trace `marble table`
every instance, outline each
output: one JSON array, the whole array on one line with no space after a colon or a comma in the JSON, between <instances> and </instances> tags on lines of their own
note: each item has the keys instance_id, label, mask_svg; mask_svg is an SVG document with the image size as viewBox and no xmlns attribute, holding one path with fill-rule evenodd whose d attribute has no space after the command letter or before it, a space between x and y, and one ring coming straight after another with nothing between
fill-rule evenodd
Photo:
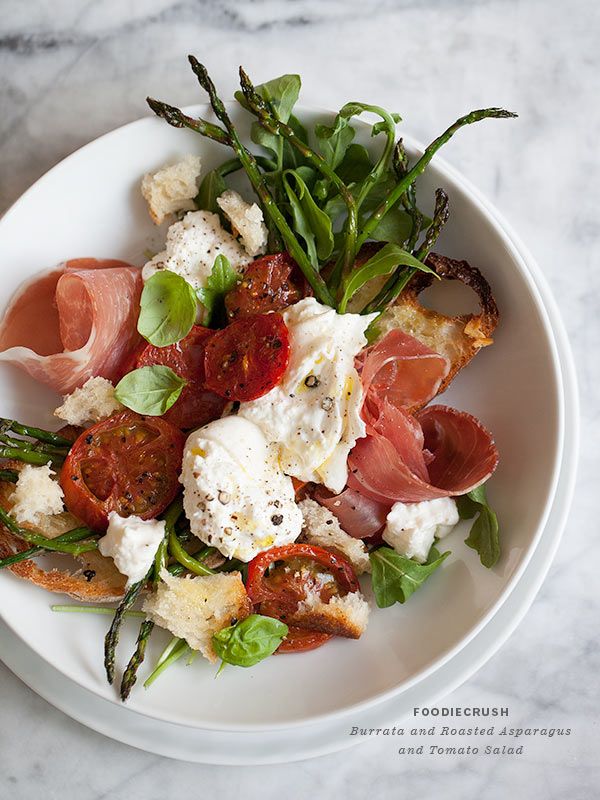
<instances>
[{"instance_id":1,"label":"marble table","mask_svg":"<svg viewBox=\"0 0 600 800\"><path fill-rule=\"evenodd\" d=\"M303 75L305 103L337 108L348 99L366 99L402 113L410 133L425 141L467 109L497 104L519 111L519 123L464 131L443 154L498 205L538 258L558 298L578 364L582 406L582 454L576 498L556 561L530 612L503 648L470 680L446 699L446 705L509 705L523 724L572 728L572 736L531 745L524 757L396 756L396 742L379 738L343 753L293 765L238 769L171 762L115 743L80 726L37 697L6 669L0 666L0 796L17 800L39 798L132 800L190 796L262 798L294 797L387 797L506 798L592 800L600 784L600 734L598 718L600 687L598 524L597 452L600 447L599 273L595 249L600 243L597 188L600 181L598 150L600 65L600 6L593 0L485 0L422 0L220 0L105 0L33 0L23 3L0 0L0 212L57 161L96 136L146 113L144 98L150 92L181 104L194 102L199 96L185 62L185 53L195 52L207 63L225 96L234 90L236 64L243 63L258 80L292 70Z\"/></svg>"}]
</instances>

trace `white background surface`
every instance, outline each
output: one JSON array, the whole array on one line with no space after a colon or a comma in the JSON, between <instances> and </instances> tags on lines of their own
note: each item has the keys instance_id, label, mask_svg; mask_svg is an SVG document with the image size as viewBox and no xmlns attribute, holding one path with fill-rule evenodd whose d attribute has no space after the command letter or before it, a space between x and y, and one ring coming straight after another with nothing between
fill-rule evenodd
<instances>
[{"instance_id":1,"label":"white background surface","mask_svg":"<svg viewBox=\"0 0 600 800\"><path fill-rule=\"evenodd\" d=\"M509 792L519 798L596 798L600 781L600 735L597 712L600 677L598 564L597 481L600 379L597 248L599 241L597 184L600 177L597 156L600 10L593 0L529 2L374 2L298 0L262 2L52 2L0 2L0 211L7 207L31 182L65 155L101 133L145 113L144 97L150 93L181 105L200 98L184 55L194 51L208 66L224 97L233 92L237 65L243 63L257 82L289 70L302 73L304 103L337 108L349 98L379 103L401 113L410 132L427 141L466 109L500 104L521 113L517 123L493 123L460 133L443 154L496 203L536 255L557 295L577 359L583 406L583 449L576 503L554 566L530 613L506 645L475 677L446 700L446 705L508 705L510 725L573 728L570 738L528 741L524 756L398 756L398 739L379 738L348 752L290 766L235 769L174 763L116 744L79 726L40 700L5 669L0 667L0 798L160 799L181 796L268 798L280 797L394 797L501 798Z\"/></svg>"}]
</instances>

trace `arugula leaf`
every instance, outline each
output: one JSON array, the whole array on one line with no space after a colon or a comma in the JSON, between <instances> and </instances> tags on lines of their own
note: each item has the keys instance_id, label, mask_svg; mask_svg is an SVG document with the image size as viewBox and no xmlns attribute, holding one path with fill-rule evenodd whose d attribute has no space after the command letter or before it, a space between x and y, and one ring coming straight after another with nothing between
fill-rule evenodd
<instances>
[{"instance_id":1,"label":"arugula leaf","mask_svg":"<svg viewBox=\"0 0 600 800\"><path fill-rule=\"evenodd\" d=\"M214 634L212 641L215 652L224 662L243 667L251 667L274 653L288 633L288 626L277 619L257 614L253 614L229 627L223 629Z\"/></svg>"},{"instance_id":2,"label":"arugula leaf","mask_svg":"<svg viewBox=\"0 0 600 800\"><path fill-rule=\"evenodd\" d=\"M145 282L141 297L137 331L150 343L159 347L165 347L180 341L189 333L196 318L197 300L193 287L181 276L169 270L159 270Z\"/></svg>"},{"instance_id":3,"label":"arugula leaf","mask_svg":"<svg viewBox=\"0 0 600 800\"><path fill-rule=\"evenodd\" d=\"M324 260L328 259L333 250L334 242L331 219L316 203L300 173L300 170L286 170L283 174L283 185L291 206L295 229L305 241L309 258L315 268L319 269L319 259ZM294 181L295 187L291 186Z\"/></svg>"},{"instance_id":4,"label":"arugula leaf","mask_svg":"<svg viewBox=\"0 0 600 800\"><path fill-rule=\"evenodd\" d=\"M337 174L345 184L355 183L365 178L370 172L373 166L369 153L365 147L355 143L351 143L347 149L342 160L336 169Z\"/></svg>"},{"instance_id":5,"label":"arugula leaf","mask_svg":"<svg viewBox=\"0 0 600 800\"><path fill-rule=\"evenodd\" d=\"M435 546L431 549L427 563L422 565L413 560L400 555L391 548L383 546L369 553L372 573L372 583L377 605L381 608L392 606L395 602L404 603L441 564L451 552L448 551L440 555Z\"/></svg>"},{"instance_id":6,"label":"arugula leaf","mask_svg":"<svg viewBox=\"0 0 600 800\"><path fill-rule=\"evenodd\" d=\"M409 213L402 209L396 207L391 209L382 219L371 235L374 240L385 242L392 242L399 245L404 245L410 237L413 229L413 218Z\"/></svg>"},{"instance_id":7,"label":"arugula leaf","mask_svg":"<svg viewBox=\"0 0 600 800\"><path fill-rule=\"evenodd\" d=\"M301 86L300 76L295 74L286 74L256 86L256 90L271 106L278 117L283 122L291 122L292 110L298 98ZM282 139L276 134L272 134L266 130L256 121L251 128L251 138L253 142L270 150L279 157L282 153ZM248 105L242 92L236 90L235 97L246 110Z\"/></svg>"},{"instance_id":8,"label":"arugula leaf","mask_svg":"<svg viewBox=\"0 0 600 800\"><path fill-rule=\"evenodd\" d=\"M206 174L201 183L196 197L194 202L199 209L209 211L213 213L222 213L216 201L219 196L226 190L226 185L223 177L219 169L215 169Z\"/></svg>"},{"instance_id":9,"label":"arugula leaf","mask_svg":"<svg viewBox=\"0 0 600 800\"><path fill-rule=\"evenodd\" d=\"M387 243L371 258L362 266L352 272L346 284L342 299L339 305L339 312L344 313L350 299L364 284L376 277L389 274L400 266L410 267L422 271L431 273L438 277L434 271L413 256L399 245L394 243Z\"/></svg>"},{"instance_id":10,"label":"arugula leaf","mask_svg":"<svg viewBox=\"0 0 600 800\"><path fill-rule=\"evenodd\" d=\"M460 519L470 519L479 514L471 528L469 535L465 541L467 545L478 552L482 565L490 569L497 563L501 553L497 515L488 504L485 483L467 494L456 499Z\"/></svg>"},{"instance_id":11,"label":"arugula leaf","mask_svg":"<svg viewBox=\"0 0 600 800\"><path fill-rule=\"evenodd\" d=\"M318 141L320 152L329 165L334 169L341 163L348 148L355 136L355 131L349 124L346 118L342 117L341 112L335 118L333 126L329 126L322 124L315 125L315 134Z\"/></svg>"},{"instance_id":12,"label":"arugula leaf","mask_svg":"<svg viewBox=\"0 0 600 800\"><path fill-rule=\"evenodd\" d=\"M196 293L199 300L206 310L204 325L208 327L223 300L225 294L234 288L239 278L239 274L232 268L229 261L226 256L221 254L216 257L210 276L207 279L205 287L198 289Z\"/></svg>"},{"instance_id":13,"label":"arugula leaf","mask_svg":"<svg viewBox=\"0 0 600 800\"><path fill-rule=\"evenodd\" d=\"M155 365L140 368L132 371L124 376L115 388L115 398L129 409L141 414L153 416L162 416L177 400L187 382L165 365Z\"/></svg>"}]
</instances>

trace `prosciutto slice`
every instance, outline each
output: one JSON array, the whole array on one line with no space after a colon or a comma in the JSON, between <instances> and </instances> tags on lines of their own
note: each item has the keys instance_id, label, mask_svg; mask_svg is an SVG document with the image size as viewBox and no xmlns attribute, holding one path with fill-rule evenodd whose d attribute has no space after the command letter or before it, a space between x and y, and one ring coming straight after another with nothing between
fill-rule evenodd
<instances>
[{"instance_id":1,"label":"prosciutto slice","mask_svg":"<svg viewBox=\"0 0 600 800\"><path fill-rule=\"evenodd\" d=\"M385 524L391 505L390 501L382 502L374 500L355 490L348 487L338 495L333 495L323 487L319 487L314 494L314 499L333 513L337 518L343 530L355 538L368 538L374 536Z\"/></svg>"},{"instance_id":2,"label":"prosciutto slice","mask_svg":"<svg viewBox=\"0 0 600 800\"><path fill-rule=\"evenodd\" d=\"M128 355L141 341L136 327L142 283L141 270L122 261L87 259L74 259L26 283L13 298L0 325L0 362L16 364L37 380L64 394L70 393L92 376L101 376L113 381L120 377L122 364Z\"/></svg>"},{"instance_id":3,"label":"prosciutto slice","mask_svg":"<svg viewBox=\"0 0 600 800\"><path fill-rule=\"evenodd\" d=\"M485 482L497 466L498 453L491 435L476 418L465 412L460 412L446 406L431 406L412 417L400 409L388 410L368 424L368 436L358 441L349 458L350 475L348 483L350 487L378 502L418 502L446 496L462 495ZM420 446L422 458L417 453ZM397 427L392 433L392 428L396 423Z\"/></svg>"},{"instance_id":4,"label":"prosciutto slice","mask_svg":"<svg viewBox=\"0 0 600 800\"><path fill-rule=\"evenodd\" d=\"M409 410L422 407L436 395L450 368L449 359L435 352L418 340L400 330L392 330L385 335L381 341L363 351L357 359L357 367L361 373L362 386L368 407L373 399L384 397L394 406Z\"/></svg>"}]
</instances>

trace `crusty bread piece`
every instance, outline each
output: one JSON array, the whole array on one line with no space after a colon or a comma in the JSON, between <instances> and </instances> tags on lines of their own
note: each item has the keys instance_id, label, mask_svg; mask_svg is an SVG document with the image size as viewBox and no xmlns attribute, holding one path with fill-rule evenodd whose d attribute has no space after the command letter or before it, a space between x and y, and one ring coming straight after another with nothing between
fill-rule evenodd
<instances>
[{"instance_id":1,"label":"crusty bread piece","mask_svg":"<svg viewBox=\"0 0 600 800\"><path fill-rule=\"evenodd\" d=\"M108 602L118 600L123 596L126 578L118 572L111 559L102 557L97 551L91 551L75 558L78 565L74 570L45 569L31 559L19 562L8 568L14 574L52 592L63 593L75 599L88 602ZM81 521L67 512L51 516L44 516L36 527L25 524L21 527L35 529L49 538L53 538L80 525ZM12 534L0 525L0 558L29 549L30 545ZM14 484L0 481L0 505L10 513L11 505L10 496L14 490ZM5 462L2 467L20 470L24 465L19 462ZM65 561L72 561L71 557L65 555Z\"/></svg>"},{"instance_id":2,"label":"crusty bread piece","mask_svg":"<svg viewBox=\"0 0 600 800\"><path fill-rule=\"evenodd\" d=\"M252 607L239 572L221 573L206 576L188 577L176 577L163 570L161 574L161 582L155 592L146 598L143 609L156 624L167 629L175 635L186 640L190 647L199 651L211 662L218 661L212 643L213 634L250 614Z\"/></svg>"},{"instance_id":3,"label":"crusty bread piece","mask_svg":"<svg viewBox=\"0 0 600 800\"><path fill-rule=\"evenodd\" d=\"M491 336L497 326L499 314L490 286L478 269L469 265L466 261L460 261L431 253L426 262L442 279L460 281L475 291L479 298L480 314L468 314L451 317L425 307L419 303L419 294L433 282L433 275L421 272L416 274L394 304L386 309L377 322L377 329L381 337L392 329L399 329L414 337L436 352L447 357L450 362L450 371L440 386L439 393L443 392L459 371L470 362L480 349L493 343Z\"/></svg>"},{"instance_id":4,"label":"crusty bread piece","mask_svg":"<svg viewBox=\"0 0 600 800\"><path fill-rule=\"evenodd\" d=\"M302 532L299 540L331 550L345 557L352 565L357 575L370 571L370 563L365 545L362 540L350 536L342 529L338 520L329 510L312 499L308 498L298 503L304 518Z\"/></svg>"},{"instance_id":5,"label":"crusty bread piece","mask_svg":"<svg viewBox=\"0 0 600 800\"><path fill-rule=\"evenodd\" d=\"M368 603L360 592L350 593L342 597L334 596L326 604L321 600L318 592L311 592L299 605L297 611L286 620L297 626L354 639L360 638L367 625L369 613Z\"/></svg>"},{"instance_id":6,"label":"crusty bread piece","mask_svg":"<svg viewBox=\"0 0 600 800\"><path fill-rule=\"evenodd\" d=\"M149 213L154 223L158 225L176 212L193 210L195 208L194 199L198 192L199 177L201 170L201 158L193 155L187 155L181 160L173 164L164 166L156 172L144 175L141 186L141 192L148 205Z\"/></svg>"},{"instance_id":7,"label":"crusty bread piece","mask_svg":"<svg viewBox=\"0 0 600 800\"><path fill-rule=\"evenodd\" d=\"M112 383L103 377L97 376L88 379L81 387L75 389L71 394L64 396L62 405L53 412L55 416L74 426L82 426L89 423L94 423L105 419L123 408L122 404L116 399L114 387Z\"/></svg>"}]
</instances>

